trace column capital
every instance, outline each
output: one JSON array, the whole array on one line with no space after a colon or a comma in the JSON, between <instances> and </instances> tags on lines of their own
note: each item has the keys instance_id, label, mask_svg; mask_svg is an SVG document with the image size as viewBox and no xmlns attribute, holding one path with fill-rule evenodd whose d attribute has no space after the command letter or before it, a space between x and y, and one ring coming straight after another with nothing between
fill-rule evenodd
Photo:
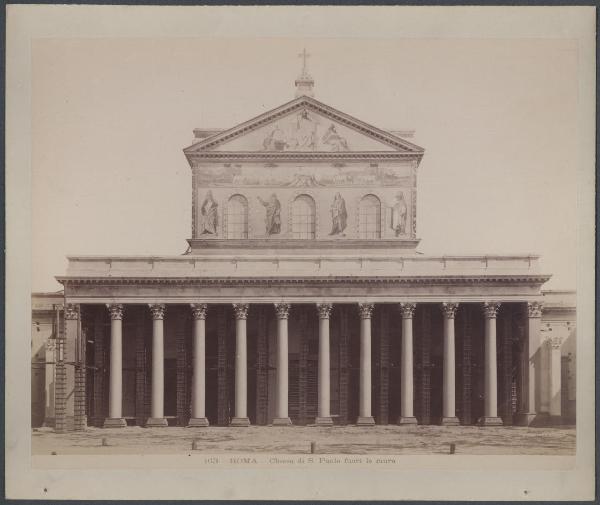
<instances>
[{"instance_id":1,"label":"column capital","mask_svg":"<svg viewBox=\"0 0 600 505\"><path fill-rule=\"evenodd\" d=\"M550 345L553 349L558 349L562 346L563 340L560 336L554 336L550 338L549 337L548 341Z\"/></svg>"},{"instance_id":2,"label":"column capital","mask_svg":"<svg viewBox=\"0 0 600 505\"><path fill-rule=\"evenodd\" d=\"M414 303L400 303L399 306L403 318L404 318L408 319L413 318L415 310L416 310L416 304Z\"/></svg>"},{"instance_id":3,"label":"column capital","mask_svg":"<svg viewBox=\"0 0 600 505\"><path fill-rule=\"evenodd\" d=\"M333 306L331 303L317 303L316 305L319 316L319 319L329 319L330 317Z\"/></svg>"},{"instance_id":4,"label":"column capital","mask_svg":"<svg viewBox=\"0 0 600 505\"><path fill-rule=\"evenodd\" d=\"M483 310L484 316L487 320L488 319L496 318L498 312L500 308L500 303L496 302L485 302L483 305Z\"/></svg>"},{"instance_id":5,"label":"column capital","mask_svg":"<svg viewBox=\"0 0 600 505\"><path fill-rule=\"evenodd\" d=\"M541 318L542 314L543 306L542 302L534 301L532 302L527 302L527 307L528 317L531 318Z\"/></svg>"},{"instance_id":6,"label":"column capital","mask_svg":"<svg viewBox=\"0 0 600 505\"><path fill-rule=\"evenodd\" d=\"M163 320L165 314L166 308L165 304L149 304L150 312L151 310L153 320Z\"/></svg>"},{"instance_id":7,"label":"column capital","mask_svg":"<svg viewBox=\"0 0 600 505\"><path fill-rule=\"evenodd\" d=\"M359 302L358 304L358 308L361 319L369 319L372 317L372 313L374 308L374 304L372 303L365 303Z\"/></svg>"},{"instance_id":8,"label":"column capital","mask_svg":"<svg viewBox=\"0 0 600 505\"><path fill-rule=\"evenodd\" d=\"M124 308L122 304L106 304L107 308L109 312L111 321L112 320L123 320Z\"/></svg>"},{"instance_id":9,"label":"column capital","mask_svg":"<svg viewBox=\"0 0 600 505\"><path fill-rule=\"evenodd\" d=\"M68 303L65 305L64 314L64 318L67 320L75 320L79 319L80 312L80 308L78 304L74 304Z\"/></svg>"},{"instance_id":10,"label":"column capital","mask_svg":"<svg viewBox=\"0 0 600 505\"><path fill-rule=\"evenodd\" d=\"M456 312L459 306L459 304L458 303L450 302L443 302L441 306L442 314L443 312L444 317L448 319L452 319L455 318Z\"/></svg>"},{"instance_id":11,"label":"column capital","mask_svg":"<svg viewBox=\"0 0 600 505\"><path fill-rule=\"evenodd\" d=\"M287 303L275 303L274 305L276 314L278 319L288 319L290 310L291 308L291 304Z\"/></svg>"},{"instance_id":12,"label":"column capital","mask_svg":"<svg viewBox=\"0 0 600 505\"><path fill-rule=\"evenodd\" d=\"M196 304L191 304L192 314L194 319L197 320L202 320L206 319L207 309L207 304L203 303L194 303Z\"/></svg>"},{"instance_id":13,"label":"column capital","mask_svg":"<svg viewBox=\"0 0 600 505\"><path fill-rule=\"evenodd\" d=\"M235 314L235 318L239 320L243 320L247 319L247 316L249 308L249 304L245 304L243 303L239 304L233 303L233 307Z\"/></svg>"}]
</instances>

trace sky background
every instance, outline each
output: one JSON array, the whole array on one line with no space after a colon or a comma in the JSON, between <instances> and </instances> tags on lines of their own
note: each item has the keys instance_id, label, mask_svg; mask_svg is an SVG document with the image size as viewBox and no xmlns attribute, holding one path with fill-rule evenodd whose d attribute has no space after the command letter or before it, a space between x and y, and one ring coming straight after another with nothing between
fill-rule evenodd
<instances>
[{"instance_id":1,"label":"sky background","mask_svg":"<svg viewBox=\"0 0 600 505\"><path fill-rule=\"evenodd\" d=\"M543 271L554 276L543 288L572 289L576 286L577 160L577 46L575 41L540 39L483 39L234 38L101 38L93 39L47 39L32 41L32 290L53 291L62 287L53 279L66 271L66 255L90 254L109 255L168 255L184 253L191 233L191 172L181 149L192 143L194 128L228 128L291 100L302 61L297 56L305 46L310 55L307 66L315 81L315 98L344 112L383 129L416 129L413 142L426 149L418 174L417 236L422 240L417 250L428 255L541 253Z\"/></svg>"}]
</instances>

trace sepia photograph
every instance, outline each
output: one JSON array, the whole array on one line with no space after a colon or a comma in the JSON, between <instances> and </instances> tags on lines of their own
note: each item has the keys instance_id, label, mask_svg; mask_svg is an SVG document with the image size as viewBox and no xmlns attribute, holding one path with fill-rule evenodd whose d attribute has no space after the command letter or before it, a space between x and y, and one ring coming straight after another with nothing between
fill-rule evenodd
<instances>
[{"instance_id":1,"label":"sepia photograph","mask_svg":"<svg viewBox=\"0 0 600 505\"><path fill-rule=\"evenodd\" d=\"M14 96L7 113L7 209L7 240L23 247L7 251L8 279L7 322L17 326L7 337L7 464L13 458L28 471L6 481L12 498L145 499L593 499L594 489L594 8L562 8L568 16L540 8L428 8L11 6L8 13L8 94ZM458 490L431 489L427 482L433 478ZM166 478L179 490L156 489ZM112 474L124 484L112 488Z\"/></svg>"}]
</instances>

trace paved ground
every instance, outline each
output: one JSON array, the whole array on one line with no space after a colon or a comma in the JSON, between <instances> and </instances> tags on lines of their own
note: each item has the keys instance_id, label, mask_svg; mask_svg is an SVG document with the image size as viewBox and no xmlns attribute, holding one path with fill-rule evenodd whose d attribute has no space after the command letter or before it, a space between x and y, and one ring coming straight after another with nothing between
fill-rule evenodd
<instances>
[{"instance_id":1,"label":"paved ground","mask_svg":"<svg viewBox=\"0 0 600 505\"><path fill-rule=\"evenodd\" d=\"M190 451L194 439L197 450L212 454L221 453L248 453L305 454L310 452L310 442L316 442L318 454L447 454L451 443L456 444L456 454L473 454L508 455L516 454L537 455L575 455L575 427L547 428L504 427L488 427L390 426L370 427L342 426L329 428L306 426L280 427L253 426L246 428L213 427L207 428L180 428L176 427L148 429L139 427L129 427L121 429L109 429L89 428L85 431L58 435L48 428L34 429L32 433L32 454L37 455L51 454L54 450L57 454L182 454ZM103 437L108 445L102 446Z\"/></svg>"}]
</instances>

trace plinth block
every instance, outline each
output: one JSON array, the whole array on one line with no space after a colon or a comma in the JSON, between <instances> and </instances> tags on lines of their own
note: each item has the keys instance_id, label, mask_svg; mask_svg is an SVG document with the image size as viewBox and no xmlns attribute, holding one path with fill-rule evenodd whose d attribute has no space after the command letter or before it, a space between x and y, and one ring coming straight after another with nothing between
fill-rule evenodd
<instances>
[{"instance_id":1,"label":"plinth block","mask_svg":"<svg viewBox=\"0 0 600 505\"><path fill-rule=\"evenodd\" d=\"M103 428L123 428L127 426L126 420L123 418L106 418L103 424Z\"/></svg>"},{"instance_id":2,"label":"plinth block","mask_svg":"<svg viewBox=\"0 0 600 505\"><path fill-rule=\"evenodd\" d=\"M233 417L230 423L231 428L232 427L246 427L250 426L250 422L248 417L242 417L244 418L238 417Z\"/></svg>"},{"instance_id":3,"label":"plinth block","mask_svg":"<svg viewBox=\"0 0 600 505\"><path fill-rule=\"evenodd\" d=\"M204 417L205 418L192 418L190 419L187 427L208 427L209 423L208 419Z\"/></svg>"},{"instance_id":4,"label":"plinth block","mask_svg":"<svg viewBox=\"0 0 600 505\"><path fill-rule=\"evenodd\" d=\"M515 417L515 424L522 426L528 426L532 424L533 424L537 417L537 413L517 413Z\"/></svg>"},{"instance_id":5,"label":"plinth block","mask_svg":"<svg viewBox=\"0 0 600 505\"><path fill-rule=\"evenodd\" d=\"M369 417L359 417L357 420L356 425L359 426L373 426L375 425L375 421L373 417L371 416L367 416Z\"/></svg>"},{"instance_id":6,"label":"plinth block","mask_svg":"<svg viewBox=\"0 0 600 505\"><path fill-rule=\"evenodd\" d=\"M397 421L398 426L399 425L417 425L418 423L416 417L399 417Z\"/></svg>"},{"instance_id":7,"label":"plinth block","mask_svg":"<svg viewBox=\"0 0 600 505\"><path fill-rule=\"evenodd\" d=\"M459 426L460 424L460 420L456 417L443 417L440 423L441 426Z\"/></svg>"},{"instance_id":8,"label":"plinth block","mask_svg":"<svg viewBox=\"0 0 600 505\"><path fill-rule=\"evenodd\" d=\"M149 418L146 423L146 427L148 428L163 427L167 427L168 423L166 418Z\"/></svg>"},{"instance_id":9,"label":"plinth block","mask_svg":"<svg viewBox=\"0 0 600 505\"><path fill-rule=\"evenodd\" d=\"M274 418L272 424L274 426L291 426L292 422L290 418L286 417L287 418Z\"/></svg>"},{"instance_id":10,"label":"plinth block","mask_svg":"<svg viewBox=\"0 0 600 505\"><path fill-rule=\"evenodd\" d=\"M481 426L502 426L503 424L502 419L499 417L481 417L478 421L478 425Z\"/></svg>"},{"instance_id":11,"label":"plinth block","mask_svg":"<svg viewBox=\"0 0 600 505\"><path fill-rule=\"evenodd\" d=\"M333 419L330 417L317 417L315 420L315 424L318 426L333 426Z\"/></svg>"}]
</instances>

